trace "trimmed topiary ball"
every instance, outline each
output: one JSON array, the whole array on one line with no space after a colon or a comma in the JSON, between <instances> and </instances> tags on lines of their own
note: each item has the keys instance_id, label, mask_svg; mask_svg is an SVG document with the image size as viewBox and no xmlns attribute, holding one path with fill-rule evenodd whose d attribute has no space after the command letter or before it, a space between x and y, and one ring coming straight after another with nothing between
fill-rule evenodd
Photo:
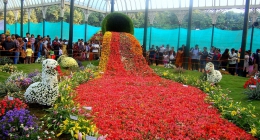
<instances>
[{"instance_id":1,"label":"trimmed topiary ball","mask_svg":"<svg viewBox=\"0 0 260 140\"><path fill-rule=\"evenodd\" d=\"M105 17L105 18L102 22L102 31L104 35L106 31L117 32L124 32L132 34L134 34L134 29L132 20L126 15L125 14L114 12L116 13L111 13Z\"/></svg>"}]
</instances>

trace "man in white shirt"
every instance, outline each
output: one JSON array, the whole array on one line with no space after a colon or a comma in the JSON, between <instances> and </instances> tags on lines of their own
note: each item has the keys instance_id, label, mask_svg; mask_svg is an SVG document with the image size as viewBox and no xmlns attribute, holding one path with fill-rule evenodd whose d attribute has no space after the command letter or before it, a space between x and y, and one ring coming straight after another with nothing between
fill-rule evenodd
<instances>
[{"instance_id":1,"label":"man in white shirt","mask_svg":"<svg viewBox=\"0 0 260 140\"><path fill-rule=\"evenodd\" d=\"M26 38L25 38L27 41L28 42L30 37L30 33L26 33Z\"/></svg>"},{"instance_id":2,"label":"man in white shirt","mask_svg":"<svg viewBox=\"0 0 260 140\"><path fill-rule=\"evenodd\" d=\"M94 54L94 58L96 61L99 57L99 51L100 45L99 47L99 42L96 40L92 45L92 51Z\"/></svg>"},{"instance_id":3,"label":"man in white shirt","mask_svg":"<svg viewBox=\"0 0 260 140\"><path fill-rule=\"evenodd\" d=\"M193 70L198 70L199 68L199 55L200 51L199 50L198 45L195 45L195 49L191 49L190 53L191 55L192 69Z\"/></svg>"},{"instance_id":4,"label":"man in white shirt","mask_svg":"<svg viewBox=\"0 0 260 140\"><path fill-rule=\"evenodd\" d=\"M229 72L231 75L235 75L236 62L238 58L237 54L235 53L235 49L233 48L232 47L231 52L229 55L229 60L228 58L229 62Z\"/></svg>"},{"instance_id":5,"label":"man in white shirt","mask_svg":"<svg viewBox=\"0 0 260 140\"><path fill-rule=\"evenodd\" d=\"M165 50L165 48L163 44L159 49L159 63L162 63L163 61L163 54Z\"/></svg>"}]
</instances>

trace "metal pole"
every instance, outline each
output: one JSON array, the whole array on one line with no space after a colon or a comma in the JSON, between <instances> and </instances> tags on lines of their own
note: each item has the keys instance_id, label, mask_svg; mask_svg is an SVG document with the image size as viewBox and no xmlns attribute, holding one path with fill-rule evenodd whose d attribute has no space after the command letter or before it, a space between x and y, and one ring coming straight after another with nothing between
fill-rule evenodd
<instances>
[{"instance_id":1,"label":"metal pole","mask_svg":"<svg viewBox=\"0 0 260 140\"><path fill-rule=\"evenodd\" d=\"M114 0L111 0L111 13L114 12Z\"/></svg>"},{"instance_id":2,"label":"metal pole","mask_svg":"<svg viewBox=\"0 0 260 140\"><path fill-rule=\"evenodd\" d=\"M15 26L15 34L17 34L17 21L16 19Z\"/></svg>"},{"instance_id":3,"label":"metal pole","mask_svg":"<svg viewBox=\"0 0 260 140\"><path fill-rule=\"evenodd\" d=\"M30 19L28 19L28 33L30 33Z\"/></svg>"},{"instance_id":4,"label":"metal pole","mask_svg":"<svg viewBox=\"0 0 260 140\"><path fill-rule=\"evenodd\" d=\"M250 50L252 53L252 46L254 34L254 25L252 25L251 34L250 46Z\"/></svg>"},{"instance_id":5,"label":"metal pole","mask_svg":"<svg viewBox=\"0 0 260 140\"><path fill-rule=\"evenodd\" d=\"M193 4L193 0L190 0L189 10L188 23L187 37L186 48L183 50L185 51L184 54L185 59L184 64L184 68L187 69L188 69L189 57L190 44L191 36L191 30L192 14Z\"/></svg>"},{"instance_id":6,"label":"metal pole","mask_svg":"<svg viewBox=\"0 0 260 140\"><path fill-rule=\"evenodd\" d=\"M4 33L6 33L6 21L7 7L7 1L4 1Z\"/></svg>"},{"instance_id":7,"label":"metal pole","mask_svg":"<svg viewBox=\"0 0 260 140\"><path fill-rule=\"evenodd\" d=\"M143 46L143 54L145 58L146 56L146 49L147 37L147 33L148 19L148 14L149 0L146 0L145 11L145 16L144 21L145 19L144 24L144 31Z\"/></svg>"},{"instance_id":8,"label":"metal pole","mask_svg":"<svg viewBox=\"0 0 260 140\"><path fill-rule=\"evenodd\" d=\"M244 74L243 73L243 68L242 70L244 63L245 51L247 38L248 24L249 12L249 8L250 0L246 0L245 10L244 19L243 33L242 36L241 50L240 59L240 65L239 65L241 69L239 71L240 75Z\"/></svg>"},{"instance_id":9,"label":"metal pole","mask_svg":"<svg viewBox=\"0 0 260 140\"><path fill-rule=\"evenodd\" d=\"M86 43L87 41L87 21L85 21L85 30L84 39Z\"/></svg>"},{"instance_id":10,"label":"metal pole","mask_svg":"<svg viewBox=\"0 0 260 140\"><path fill-rule=\"evenodd\" d=\"M179 24L178 37L178 41L177 48L179 48L180 40L180 30L181 24Z\"/></svg>"},{"instance_id":11,"label":"metal pole","mask_svg":"<svg viewBox=\"0 0 260 140\"><path fill-rule=\"evenodd\" d=\"M23 4L24 0L21 0L21 17L20 30L20 36L23 37Z\"/></svg>"},{"instance_id":12,"label":"metal pole","mask_svg":"<svg viewBox=\"0 0 260 140\"><path fill-rule=\"evenodd\" d=\"M63 39L63 17L61 17L61 39Z\"/></svg>"},{"instance_id":13,"label":"metal pole","mask_svg":"<svg viewBox=\"0 0 260 140\"><path fill-rule=\"evenodd\" d=\"M43 36L45 36L45 21L47 20L43 19Z\"/></svg>"},{"instance_id":14,"label":"metal pole","mask_svg":"<svg viewBox=\"0 0 260 140\"><path fill-rule=\"evenodd\" d=\"M150 24L150 34L149 47L149 51L151 47L152 32L152 24Z\"/></svg>"},{"instance_id":15,"label":"metal pole","mask_svg":"<svg viewBox=\"0 0 260 140\"><path fill-rule=\"evenodd\" d=\"M70 21L69 25L70 23L69 27L70 31L69 29L69 51L68 49L69 56L72 56L72 52L73 40L73 26L74 12L74 0L71 0L70 3Z\"/></svg>"},{"instance_id":16,"label":"metal pole","mask_svg":"<svg viewBox=\"0 0 260 140\"><path fill-rule=\"evenodd\" d=\"M211 42L211 46L213 46L214 36L214 32L215 24L212 24L212 31Z\"/></svg>"}]
</instances>

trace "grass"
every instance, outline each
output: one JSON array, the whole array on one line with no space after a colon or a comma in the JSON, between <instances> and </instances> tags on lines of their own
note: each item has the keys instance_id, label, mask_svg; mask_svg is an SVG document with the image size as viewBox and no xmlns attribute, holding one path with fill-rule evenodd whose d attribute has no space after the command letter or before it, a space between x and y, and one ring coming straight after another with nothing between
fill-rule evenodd
<instances>
[{"instance_id":1,"label":"grass","mask_svg":"<svg viewBox=\"0 0 260 140\"><path fill-rule=\"evenodd\" d=\"M244 90L245 90L243 87L244 83L246 82L248 78L241 77L237 76L227 75L223 75L223 77L220 83L219 84L222 88L223 89L228 89L232 92L228 93L229 97L233 99L235 103L236 102L241 102L241 105L245 107L250 103L251 104L254 106L255 106L255 110L258 115L258 118L260 118L260 105L259 107L260 101L254 101L248 100L245 94L243 94ZM26 73L29 73L35 70L36 69L41 70L41 64L19 64L15 66L17 66L18 70L21 70ZM200 72L196 71L188 71L188 70L184 72L183 75L192 76L199 78L202 74ZM10 74L0 72L0 82L4 82ZM85 61L81 63L85 66L90 63L97 66L99 62L100 61ZM172 70L163 67L157 66L151 66L151 68L160 70L161 71ZM35 110L36 112L38 111L36 110Z\"/></svg>"},{"instance_id":2,"label":"grass","mask_svg":"<svg viewBox=\"0 0 260 140\"><path fill-rule=\"evenodd\" d=\"M33 64L20 64L16 65L19 71L23 71L25 73L29 73L35 71L36 69L40 71L41 71L41 64L35 63L31 63ZM4 82L10 75L9 73L1 72L0 73L0 82ZM90 63L97 66L99 62L100 61L85 61L81 63L85 66Z\"/></svg>"}]
</instances>

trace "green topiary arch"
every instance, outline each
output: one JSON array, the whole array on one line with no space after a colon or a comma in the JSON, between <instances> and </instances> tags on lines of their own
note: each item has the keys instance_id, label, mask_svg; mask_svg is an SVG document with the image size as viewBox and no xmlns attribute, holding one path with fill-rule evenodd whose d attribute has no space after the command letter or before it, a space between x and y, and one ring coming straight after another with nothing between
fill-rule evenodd
<instances>
[{"instance_id":1,"label":"green topiary arch","mask_svg":"<svg viewBox=\"0 0 260 140\"><path fill-rule=\"evenodd\" d=\"M132 20L126 15L121 13L113 12L115 13L111 13L106 16L102 22L102 31L104 35L106 31L123 32L128 32L126 33L134 34L134 29Z\"/></svg>"}]
</instances>

